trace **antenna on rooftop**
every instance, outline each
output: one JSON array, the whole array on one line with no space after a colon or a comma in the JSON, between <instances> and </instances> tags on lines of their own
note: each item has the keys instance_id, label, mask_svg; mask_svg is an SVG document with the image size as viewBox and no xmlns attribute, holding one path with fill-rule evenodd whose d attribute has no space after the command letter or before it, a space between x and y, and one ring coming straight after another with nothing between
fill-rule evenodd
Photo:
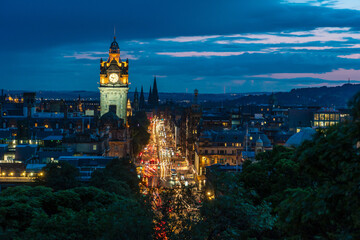
<instances>
[{"instance_id":1,"label":"antenna on rooftop","mask_svg":"<svg viewBox=\"0 0 360 240\"><path fill-rule=\"evenodd\" d=\"M114 24L114 40L116 37L116 29Z\"/></svg>"}]
</instances>

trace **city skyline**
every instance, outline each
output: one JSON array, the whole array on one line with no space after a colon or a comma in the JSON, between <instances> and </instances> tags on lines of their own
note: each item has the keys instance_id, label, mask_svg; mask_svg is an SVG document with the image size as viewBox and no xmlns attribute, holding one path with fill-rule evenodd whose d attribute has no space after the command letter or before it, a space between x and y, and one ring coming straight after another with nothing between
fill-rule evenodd
<instances>
[{"instance_id":1,"label":"city skyline","mask_svg":"<svg viewBox=\"0 0 360 240\"><path fill-rule=\"evenodd\" d=\"M24 1L5 2L1 11L1 28L5 34L0 41L3 48L0 54L2 69L2 87L6 89L39 90L80 90L97 91L99 79L99 59L107 59L107 51L112 41L114 26L120 48L122 61L129 57L130 66L129 71L130 92L143 85L146 92L156 74L160 92L192 92L196 87L203 93L217 93L267 91L287 91L293 88L341 85L350 79L354 84L360 81L360 70L358 66L360 55L359 5L350 1L327 1L303 0L275 1L263 0L254 2L242 1L230 1L220 5L214 1L198 1L194 3L183 1L182 3L157 1L153 2L141 1L105 4L81 2L56 4L48 2L37 1L29 3Z\"/></svg>"}]
</instances>

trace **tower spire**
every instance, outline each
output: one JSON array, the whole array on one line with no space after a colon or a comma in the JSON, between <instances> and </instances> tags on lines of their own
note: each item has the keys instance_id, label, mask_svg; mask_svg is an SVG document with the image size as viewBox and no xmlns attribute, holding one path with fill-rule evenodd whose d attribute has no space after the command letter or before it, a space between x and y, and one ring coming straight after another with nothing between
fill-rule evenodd
<instances>
[{"instance_id":1,"label":"tower spire","mask_svg":"<svg viewBox=\"0 0 360 240\"><path fill-rule=\"evenodd\" d=\"M116 29L114 24L114 41L116 38Z\"/></svg>"},{"instance_id":2,"label":"tower spire","mask_svg":"<svg viewBox=\"0 0 360 240\"><path fill-rule=\"evenodd\" d=\"M142 111L145 107L145 101L144 97L143 86L141 86L141 90L139 103L139 107Z\"/></svg>"},{"instance_id":3,"label":"tower spire","mask_svg":"<svg viewBox=\"0 0 360 240\"><path fill-rule=\"evenodd\" d=\"M153 101L152 102L153 97L152 93L151 84L150 87L148 99L148 105L152 105Z\"/></svg>"},{"instance_id":4,"label":"tower spire","mask_svg":"<svg viewBox=\"0 0 360 240\"><path fill-rule=\"evenodd\" d=\"M134 97L133 105L136 112L137 111L139 110L139 98L137 88L135 88Z\"/></svg>"},{"instance_id":5,"label":"tower spire","mask_svg":"<svg viewBox=\"0 0 360 240\"><path fill-rule=\"evenodd\" d=\"M154 77L153 89L152 94L152 101L154 105L157 105L159 100L157 85L156 80L156 74Z\"/></svg>"}]
</instances>

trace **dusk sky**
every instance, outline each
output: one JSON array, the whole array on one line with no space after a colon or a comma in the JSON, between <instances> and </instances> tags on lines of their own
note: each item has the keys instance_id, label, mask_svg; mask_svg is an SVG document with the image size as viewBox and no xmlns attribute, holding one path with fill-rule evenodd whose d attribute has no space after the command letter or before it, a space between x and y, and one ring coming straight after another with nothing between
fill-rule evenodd
<instances>
[{"instance_id":1,"label":"dusk sky","mask_svg":"<svg viewBox=\"0 0 360 240\"><path fill-rule=\"evenodd\" d=\"M147 92L155 74L158 78L158 88L160 92L191 92L196 88L202 93L231 93L262 91L287 91L293 88L340 85L350 78L353 83L360 83L360 0L235 0L216 1L212 0L152 1L147 0L109 1L62 1L14 0L0 2L0 27L1 31L0 44L1 88L16 90L84 90L97 91L99 79L99 61L101 57L106 59L109 47L113 39L114 25L123 61L129 58L129 77L131 92L143 85Z\"/></svg>"}]
</instances>

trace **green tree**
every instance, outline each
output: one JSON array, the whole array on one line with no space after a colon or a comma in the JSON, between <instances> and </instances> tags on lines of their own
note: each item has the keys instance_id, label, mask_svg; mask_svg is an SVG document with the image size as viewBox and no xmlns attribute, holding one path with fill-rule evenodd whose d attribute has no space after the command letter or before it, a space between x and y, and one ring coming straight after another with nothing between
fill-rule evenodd
<instances>
[{"instance_id":1,"label":"green tree","mask_svg":"<svg viewBox=\"0 0 360 240\"><path fill-rule=\"evenodd\" d=\"M242 182L245 189L256 192L253 199L255 202L260 201L264 201L271 202L274 206L278 205L283 198L284 192L287 188L295 187L300 185L305 181L299 173L299 164L294 158L293 160L294 150L279 146L275 146L273 150L259 154L257 157L257 161L253 162L249 161L245 162L243 166L243 171L240 176L240 181Z\"/></svg>"},{"instance_id":2,"label":"green tree","mask_svg":"<svg viewBox=\"0 0 360 240\"><path fill-rule=\"evenodd\" d=\"M3 232L12 239L41 239L60 240L65 239L69 240L86 239L151 239L153 225L151 215L147 215L142 206L136 199L132 198L121 197L113 193L105 192L99 189L92 187L81 187L53 192L51 188L40 186L36 187L22 186L6 189L0 195L0 226Z\"/></svg>"},{"instance_id":3,"label":"green tree","mask_svg":"<svg viewBox=\"0 0 360 240\"><path fill-rule=\"evenodd\" d=\"M62 190L71 188L75 187L79 185L78 179L79 175L79 171L76 167L66 162L62 161L58 163L48 163L43 169L43 175L36 178L36 183L52 188L57 191L58 190Z\"/></svg>"},{"instance_id":4,"label":"green tree","mask_svg":"<svg viewBox=\"0 0 360 240\"><path fill-rule=\"evenodd\" d=\"M96 170L93 174L90 181L90 185L97 187L106 191L113 192L124 196L131 194L139 194L139 180L137 177L135 165L127 158L117 158L108 163L105 169L101 170Z\"/></svg>"},{"instance_id":5,"label":"green tree","mask_svg":"<svg viewBox=\"0 0 360 240\"><path fill-rule=\"evenodd\" d=\"M360 152L356 145L360 138L360 122L349 122L351 123L340 124L319 132L313 140L305 143L296 150L296 158L299 162L302 173L310 179L308 186L293 188L287 190L287 195L278 207L278 211L280 219L279 225L284 233L289 236L295 236L303 239L307 239L316 237L320 239L360 239L360 199L359 194L360 170Z\"/></svg>"},{"instance_id":6,"label":"green tree","mask_svg":"<svg viewBox=\"0 0 360 240\"><path fill-rule=\"evenodd\" d=\"M252 194L244 189L239 179L239 174L227 173L214 173L217 174L212 183L213 190L206 190L203 200L203 205L200 210L201 214L201 221L195 224L192 231L193 239L240 239L259 238L274 227L276 217L271 215L271 208L269 204L263 201L257 204L252 200ZM209 191L211 197L206 193Z\"/></svg>"},{"instance_id":7,"label":"green tree","mask_svg":"<svg viewBox=\"0 0 360 240\"><path fill-rule=\"evenodd\" d=\"M350 100L348 104L349 108L352 109L352 115L355 121L356 120L360 120L360 92L359 92L353 96Z\"/></svg>"}]
</instances>

